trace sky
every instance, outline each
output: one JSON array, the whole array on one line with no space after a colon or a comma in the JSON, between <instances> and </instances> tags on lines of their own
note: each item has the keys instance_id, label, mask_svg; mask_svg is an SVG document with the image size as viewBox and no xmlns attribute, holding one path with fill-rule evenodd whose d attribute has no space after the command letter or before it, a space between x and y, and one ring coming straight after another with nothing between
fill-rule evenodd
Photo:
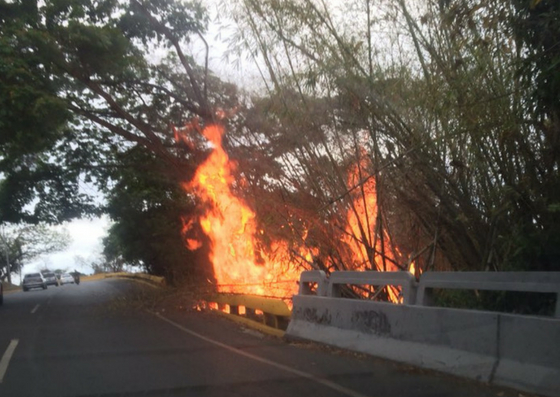
<instances>
[{"instance_id":1,"label":"sky","mask_svg":"<svg viewBox=\"0 0 560 397\"><path fill-rule=\"evenodd\" d=\"M65 228L73 240L66 250L48 255L45 255L29 263L24 263L23 274L38 271L44 268L54 270L58 269L72 271L77 270L85 274L89 274L93 273L93 269L89 266L84 266L76 263L76 257L81 256L88 263L90 263L98 258L102 250L102 239L110 225L110 221L108 217L104 217L91 219L80 219L58 226L59 229ZM20 277L14 274L16 283Z\"/></svg>"}]
</instances>

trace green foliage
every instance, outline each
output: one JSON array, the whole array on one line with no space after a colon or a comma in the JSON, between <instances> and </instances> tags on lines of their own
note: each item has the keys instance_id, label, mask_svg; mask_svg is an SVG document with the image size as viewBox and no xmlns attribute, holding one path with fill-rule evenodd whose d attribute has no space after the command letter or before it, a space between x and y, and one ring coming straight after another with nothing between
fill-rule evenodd
<instances>
[{"instance_id":1,"label":"green foliage","mask_svg":"<svg viewBox=\"0 0 560 397\"><path fill-rule=\"evenodd\" d=\"M119 21L118 26L125 33L127 37L133 37L142 40L146 43L150 40L155 40L169 46L173 44L169 42L163 29L154 27L153 21L150 20L150 15L155 16L160 24L164 26L176 41L184 38L188 40L193 31L202 33L206 30L206 26L208 22L208 16L205 9L199 1L178 2L173 0L156 0L151 2L131 1L130 6Z\"/></svg>"},{"instance_id":2,"label":"green foliage","mask_svg":"<svg viewBox=\"0 0 560 397\"><path fill-rule=\"evenodd\" d=\"M210 277L211 272L204 252L187 250L182 232L183 221L194 214L195 204L192 198L187 195L180 185L179 180L169 179L162 164L150 153L140 148L135 148L124 154L123 163L127 166L115 170L112 176L117 182L108 195L107 212L115 222L111 227L107 237L103 239L105 259L109 262L118 261L143 267L152 274L165 276L169 282L177 284L188 278L199 278L204 280Z\"/></svg>"},{"instance_id":3,"label":"green foliage","mask_svg":"<svg viewBox=\"0 0 560 397\"><path fill-rule=\"evenodd\" d=\"M186 147L176 147L169 124L181 125L193 116L214 117L210 105L225 105L235 101L235 92L195 64L193 58L183 51L183 46L191 40L191 36L201 37L207 22L206 12L199 2L153 1L126 1L50 0L45 2L13 1L1 0L0 5L0 137L0 169L4 180L0 187L0 215L2 219L57 222L84 214L95 213L94 198L86 196L80 186L85 181L107 185L107 174L103 168L115 166L114 157L134 145L139 145L151 151L168 164L169 172L187 172L183 159L189 153ZM168 55L159 60L150 55L166 46Z\"/></svg>"},{"instance_id":4,"label":"green foliage","mask_svg":"<svg viewBox=\"0 0 560 397\"><path fill-rule=\"evenodd\" d=\"M37 153L52 145L61 135L61 127L70 117L63 100L57 97L58 91L61 87L56 79L50 79L49 72L41 58L32 48L26 36L21 34L27 27L26 21L31 19L25 6L28 2L20 7L15 3L0 2L0 128L2 132L0 139L3 161L8 163L22 156Z\"/></svg>"},{"instance_id":5,"label":"green foliage","mask_svg":"<svg viewBox=\"0 0 560 397\"><path fill-rule=\"evenodd\" d=\"M525 314L549 316L554 315L556 297L552 294L548 293L513 292L507 291L494 291L448 290L435 290L433 294L434 303L436 306L465 309L495 311L519 314Z\"/></svg>"},{"instance_id":6,"label":"green foliage","mask_svg":"<svg viewBox=\"0 0 560 397\"><path fill-rule=\"evenodd\" d=\"M512 26L515 37L523 45L522 49L528 53L523 60L523 66L520 71L530 85L534 87L533 96L538 107L536 112L543 112L549 115L554 115L558 119L560 110L560 49L558 45L558 38L560 34L560 3L553 0L530 1L526 0L515 0L516 13L512 17Z\"/></svg>"},{"instance_id":7,"label":"green foliage","mask_svg":"<svg viewBox=\"0 0 560 397\"><path fill-rule=\"evenodd\" d=\"M233 108L237 101L235 86L221 82L204 67L199 66L185 49L195 38L204 44L203 35L208 19L205 9L199 1L180 1L50 0L42 2L0 0L0 173L0 219L13 221L46 222L56 223L84 215L107 211L116 221L107 242L107 256L116 263L123 260L141 264L149 271L179 279L189 272L196 273L181 239L181 216L192 212L192 205L177 183L192 174L195 165L193 147L176 141L170 124L180 126L196 116L202 126L214 118L214 107ZM102 189L109 197L107 208L100 208L94 197L88 196L87 191L94 188Z\"/></svg>"}]
</instances>

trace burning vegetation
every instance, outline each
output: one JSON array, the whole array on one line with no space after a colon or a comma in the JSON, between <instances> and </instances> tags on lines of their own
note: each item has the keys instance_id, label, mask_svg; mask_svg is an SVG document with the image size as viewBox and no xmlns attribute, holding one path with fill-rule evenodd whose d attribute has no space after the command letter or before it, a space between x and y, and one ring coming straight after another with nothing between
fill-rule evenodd
<instances>
[{"instance_id":1,"label":"burning vegetation","mask_svg":"<svg viewBox=\"0 0 560 397\"><path fill-rule=\"evenodd\" d=\"M348 168L347 185L349 189L346 201L348 205L335 214L337 219L326 223L336 224L331 231L332 244L327 253L321 252L323 248L308 240L310 228L317 227L318 222L307 222L299 217L297 228L294 222L288 220L281 228L298 235L291 241L267 237L267 231L260 227L255 211L241 198L236 195L233 189L234 185L243 185L238 176L236 162L230 159L223 146L222 139L226 131L222 125L210 124L201 131L211 147L209 155L197 169L194 178L183 186L188 193L195 194L203 210L196 221L192 219L184 222L185 243L190 250L199 249L202 245L201 239L192 236L194 223L197 222L210 243L210 258L219 292L252 294L271 297L288 298L296 292L300 271L315 269L326 270L390 271L409 270L397 263L402 256L385 230L377 228L382 219L377 207L377 195L374 177L363 178L362 174L367 167L368 157L363 153L359 162ZM397 303L402 301L398 287L387 287L379 290L353 287L348 289L347 294L359 297L387 300ZM176 135L183 141L190 141L175 129ZM186 128L182 133L187 134L190 129ZM337 230L337 234L333 235L332 230Z\"/></svg>"}]
</instances>

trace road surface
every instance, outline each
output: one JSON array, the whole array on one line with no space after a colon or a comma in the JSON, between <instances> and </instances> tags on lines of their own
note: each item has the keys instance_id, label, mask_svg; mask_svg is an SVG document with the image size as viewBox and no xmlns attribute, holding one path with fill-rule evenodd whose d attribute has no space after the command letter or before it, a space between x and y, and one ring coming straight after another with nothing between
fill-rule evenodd
<instances>
[{"instance_id":1,"label":"road surface","mask_svg":"<svg viewBox=\"0 0 560 397\"><path fill-rule=\"evenodd\" d=\"M132 291L144 287L127 280L108 279L26 292L18 292L5 295L4 306L0 306L0 397L128 396L242 396L383 397L455 396L460 397L518 397L518 393L386 361L339 351L308 343L291 343L250 330L210 313L169 309L150 312L122 304Z\"/></svg>"}]
</instances>

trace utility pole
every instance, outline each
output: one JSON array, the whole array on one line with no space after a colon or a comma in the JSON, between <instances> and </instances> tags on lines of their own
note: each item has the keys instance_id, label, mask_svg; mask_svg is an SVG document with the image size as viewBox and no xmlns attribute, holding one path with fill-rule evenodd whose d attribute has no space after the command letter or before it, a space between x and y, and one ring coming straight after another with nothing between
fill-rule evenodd
<instances>
[{"instance_id":1,"label":"utility pole","mask_svg":"<svg viewBox=\"0 0 560 397\"><path fill-rule=\"evenodd\" d=\"M11 276L11 272L9 258L9 246L6 238L5 231L5 230L2 226L2 232L0 233L0 237L4 245L5 250L5 254L7 270L8 283L12 284Z\"/></svg>"},{"instance_id":2,"label":"utility pole","mask_svg":"<svg viewBox=\"0 0 560 397\"><path fill-rule=\"evenodd\" d=\"M9 258L9 249L7 244L5 244L5 252L7 267L7 273L8 283L11 284L12 284L11 277L11 272Z\"/></svg>"}]
</instances>

